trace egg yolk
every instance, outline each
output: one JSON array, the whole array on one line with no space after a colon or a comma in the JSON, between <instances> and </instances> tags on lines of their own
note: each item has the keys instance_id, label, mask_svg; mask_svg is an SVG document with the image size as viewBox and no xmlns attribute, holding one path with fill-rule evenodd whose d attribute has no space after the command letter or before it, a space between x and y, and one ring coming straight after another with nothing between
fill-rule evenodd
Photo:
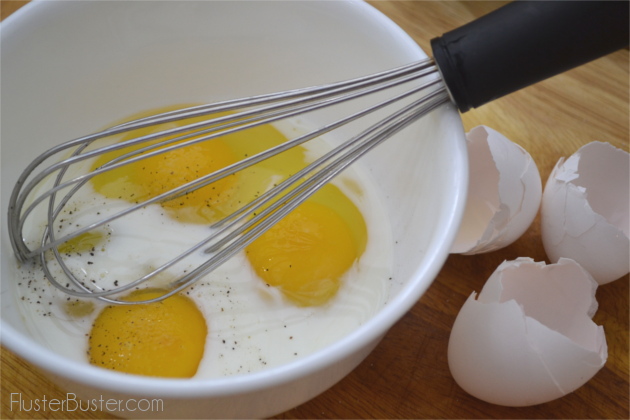
<instances>
[{"instance_id":1,"label":"egg yolk","mask_svg":"<svg viewBox=\"0 0 630 420\"><path fill-rule=\"evenodd\" d=\"M237 160L232 151L223 141L216 139L173 150L129 164L93 177L92 182L96 190L107 197L123 199L135 203L152 198L232 164ZM218 220L225 213L230 211L223 204L229 203L236 180L235 174L174 198L165 200L160 204L176 218L195 223L206 223ZM150 134L168 127L162 126L158 128L137 130L123 137L121 142L131 138ZM121 155L121 152L112 152L103 155L95 162L93 170ZM133 150L127 147L126 152Z\"/></svg>"},{"instance_id":2,"label":"egg yolk","mask_svg":"<svg viewBox=\"0 0 630 420\"><path fill-rule=\"evenodd\" d=\"M358 257L356 246L349 227L335 211L325 205L307 201L298 207L246 248L246 254L256 273L268 284L279 288L287 298L301 306L321 305L335 295L340 285L340 278L352 265Z\"/></svg>"},{"instance_id":3,"label":"egg yolk","mask_svg":"<svg viewBox=\"0 0 630 420\"><path fill-rule=\"evenodd\" d=\"M171 190L197 178L223 168L236 161L229 147L219 139L199 144L189 146L147 159L140 164L133 184L146 190L147 196L153 197ZM194 208L202 212L220 204L225 199L222 195L228 195L235 181L235 174L179 197L164 202L163 206L170 209L185 208Z\"/></svg>"},{"instance_id":4,"label":"egg yolk","mask_svg":"<svg viewBox=\"0 0 630 420\"><path fill-rule=\"evenodd\" d=\"M167 192L177 187L221 169L229 165L286 141L286 137L272 126L267 124L216 138L140 160L94 176L91 180L94 189L106 197L138 203ZM202 224L213 223L232 213L269 188L270 184L299 170L304 161L305 149L295 148L263 162L185 194L160 202L169 215L183 222ZM138 129L124 134L115 141L122 142L169 129L203 121L209 117L197 117ZM141 146L133 146L101 155L92 165L92 171L128 152L136 150L151 143L146 143ZM131 119L141 118L182 107L169 107L136 114ZM164 142L168 137L155 142Z\"/></svg>"},{"instance_id":5,"label":"egg yolk","mask_svg":"<svg viewBox=\"0 0 630 420\"><path fill-rule=\"evenodd\" d=\"M367 230L363 216L351 200L336 185L328 184L277 225L246 248L247 256L256 273L267 284L278 288L295 304L305 306L325 304L337 292L343 275L363 253L367 240ZM166 192L178 186L284 142L288 139L272 125L267 124L227 135L148 158L96 176L92 180L95 190L108 197L136 203ZM307 148L297 146L207 186L160 203L169 215L183 222L207 224L223 218L298 171L309 163ZM201 117L150 128L143 128L124 135L119 142L177 126L200 121L208 117ZM94 170L112 159L121 156L122 152L116 151L100 157L93 165ZM170 110L170 108L139 114L135 118ZM361 195L355 184L351 189Z\"/></svg>"},{"instance_id":6,"label":"egg yolk","mask_svg":"<svg viewBox=\"0 0 630 420\"><path fill-rule=\"evenodd\" d=\"M75 237L63 243L59 246L57 248L60 253L65 254L78 253L94 251L96 247L101 246L101 245L105 238L105 234L101 231L96 230L94 231L89 231Z\"/></svg>"},{"instance_id":7,"label":"egg yolk","mask_svg":"<svg viewBox=\"0 0 630 420\"><path fill-rule=\"evenodd\" d=\"M207 333L207 326L203 316L192 300L182 295L174 295L162 301L146 304L108 306L99 314L94 323L89 338L89 357L91 364L126 373L161 377L184 378L192 377L196 372L203 355ZM147 289L133 292L124 300L137 301L155 298L164 294L163 290Z\"/></svg>"}]
</instances>

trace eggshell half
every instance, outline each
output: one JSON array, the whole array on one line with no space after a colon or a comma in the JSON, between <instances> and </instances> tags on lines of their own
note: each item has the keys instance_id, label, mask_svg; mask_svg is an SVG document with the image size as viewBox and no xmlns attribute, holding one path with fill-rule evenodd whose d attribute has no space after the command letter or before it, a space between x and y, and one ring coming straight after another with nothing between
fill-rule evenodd
<instances>
[{"instance_id":1,"label":"eggshell half","mask_svg":"<svg viewBox=\"0 0 630 420\"><path fill-rule=\"evenodd\" d=\"M562 259L556 264L550 265L527 258L519 258L501 264L488 280L479 295L472 293L459 312L451 332L448 348L448 361L450 370L456 382L468 393L484 401L504 406L528 406L547 402L563 396L582 386L604 366L607 358L607 345L603 329L591 320L597 309L595 294L597 284L589 273L572 260Z\"/></svg>"},{"instance_id":2,"label":"eggshell half","mask_svg":"<svg viewBox=\"0 0 630 420\"><path fill-rule=\"evenodd\" d=\"M542 193L542 184L537 166L527 151L498 132L486 126L477 126L467 134L470 173L467 203L463 219L456 239L451 252L469 255L493 251L504 247L512 243L526 231L536 216L540 205Z\"/></svg>"},{"instance_id":3,"label":"eggshell half","mask_svg":"<svg viewBox=\"0 0 630 420\"><path fill-rule=\"evenodd\" d=\"M630 154L607 143L593 142L584 146L567 159L560 159L549 177L544 190L541 214L541 233L544 247L548 257L553 263L563 257L572 258L591 274L600 285L617 279L630 272L630 246L629 233L630 211Z\"/></svg>"}]
</instances>

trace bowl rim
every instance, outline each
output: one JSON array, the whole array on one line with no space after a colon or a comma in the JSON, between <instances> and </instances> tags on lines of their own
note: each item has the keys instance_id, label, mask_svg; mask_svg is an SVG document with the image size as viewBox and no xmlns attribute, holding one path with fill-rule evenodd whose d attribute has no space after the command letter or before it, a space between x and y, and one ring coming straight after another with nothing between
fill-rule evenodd
<instances>
[{"instance_id":1,"label":"bowl rim","mask_svg":"<svg viewBox=\"0 0 630 420\"><path fill-rule=\"evenodd\" d=\"M369 345L378 342L401 317L410 310L433 282L448 256L464 211L467 186L467 156L465 142L459 141L452 157L461 161L457 178L462 181L455 187L454 205L446 217L448 225L454 226L449 233L442 236L435 246L427 250L425 257L436 262L417 268L412 277L429 279L424 281L413 281L403 287L394 300L390 301L372 317L348 335L321 349L298 360L256 372L216 378L173 379L130 375L108 370L72 360L48 350L37 342L18 331L0 318L0 341L5 347L34 365L52 374L104 390L157 397L191 398L210 395L217 396L242 394L286 383L331 365ZM364 15L363 19L375 22L385 27L404 48L420 58L426 57L425 53L407 33L379 10L362 0L344 0L350 7L354 7ZM18 24L21 20L48 7L53 7L51 2L44 0L34 0L14 13L2 22L3 32ZM441 106L445 111L444 117L454 123L461 125L460 113L450 104ZM460 133L464 141L463 127Z\"/></svg>"}]
</instances>

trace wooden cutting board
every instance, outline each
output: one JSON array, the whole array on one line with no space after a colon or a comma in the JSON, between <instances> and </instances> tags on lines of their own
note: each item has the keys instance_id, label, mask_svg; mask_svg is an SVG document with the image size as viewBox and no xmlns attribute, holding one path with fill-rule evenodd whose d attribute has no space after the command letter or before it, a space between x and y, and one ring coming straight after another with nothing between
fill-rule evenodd
<instances>
[{"instance_id":1,"label":"wooden cutting board","mask_svg":"<svg viewBox=\"0 0 630 420\"><path fill-rule=\"evenodd\" d=\"M447 367L446 352L450 330L458 312L467 297L474 291L479 291L489 276L502 261L524 256L540 261L546 260L540 237L540 224L538 218L524 236L507 248L485 255L469 256L451 255L433 284L412 310L395 325L374 352L350 375L324 394L276 418L629 418L629 304L628 275L597 290L599 309L593 320L605 329L609 351L608 363L591 381L571 394L546 404L522 408L509 408L489 404L467 395L453 380ZM629 149L629 67L628 50L622 50L599 60L516 93L463 115L466 130L482 124L498 130L530 152L537 164L544 182L559 158L570 155L583 145L594 140L605 141L625 150ZM375 1L372 5L388 16L412 36L425 51L430 51L429 40L501 6L504 2L450 1ZM2 389L0 418L92 419L113 417L102 412L23 411L11 402L10 393L17 394L27 401L44 397L62 399L71 391L58 388L27 362L4 350L2 354ZM2 1L2 18L6 18L26 2Z\"/></svg>"}]
</instances>

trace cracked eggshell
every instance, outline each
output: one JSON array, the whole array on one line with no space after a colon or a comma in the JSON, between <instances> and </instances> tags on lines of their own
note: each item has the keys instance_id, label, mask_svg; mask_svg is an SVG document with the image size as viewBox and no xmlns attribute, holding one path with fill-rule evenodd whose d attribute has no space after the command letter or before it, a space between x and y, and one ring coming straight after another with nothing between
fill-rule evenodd
<instances>
[{"instance_id":1,"label":"cracked eggshell","mask_svg":"<svg viewBox=\"0 0 630 420\"><path fill-rule=\"evenodd\" d=\"M549 177L544 190L541 214L541 233L544 247L548 257L553 263L563 257L570 258L576 261L593 276L600 285L618 279L630 271L629 209L630 197L630 154L607 143L593 142L584 146L567 159L560 159Z\"/></svg>"},{"instance_id":2,"label":"cracked eggshell","mask_svg":"<svg viewBox=\"0 0 630 420\"><path fill-rule=\"evenodd\" d=\"M469 255L494 251L509 245L520 237L532 223L539 209L542 193L542 184L538 168L528 152L496 131L486 126L477 126L467 134L470 174L467 202L463 219L451 252Z\"/></svg>"},{"instance_id":3,"label":"cracked eggshell","mask_svg":"<svg viewBox=\"0 0 630 420\"><path fill-rule=\"evenodd\" d=\"M563 396L582 386L604 366L607 358L607 345L603 329L591 320L597 309L595 294L597 283L580 265L570 259L561 259L557 264L547 265L543 262L535 262L530 258L519 258L501 264L487 281L479 295L472 294L460 310L451 332L448 347L448 364L455 381L468 393L486 402L507 406L528 406L547 402Z\"/></svg>"}]
</instances>

